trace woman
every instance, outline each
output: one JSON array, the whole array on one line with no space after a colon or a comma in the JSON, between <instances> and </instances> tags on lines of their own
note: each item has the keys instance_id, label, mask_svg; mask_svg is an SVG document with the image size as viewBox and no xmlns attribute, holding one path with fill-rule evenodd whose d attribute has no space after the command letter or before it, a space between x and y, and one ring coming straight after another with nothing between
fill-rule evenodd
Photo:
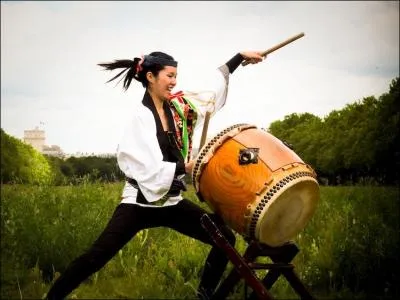
<instances>
[{"instance_id":1,"label":"woman","mask_svg":"<svg viewBox=\"0 0 400 300\"><path fill-rule=\"evenodd\" d=\"M225 104L229 74L233 72L243 60L253 63L257 63L263 60L259 52L240 52L217 70L211 99L205 98L204 94L170 94L176 84L177 62L170 56L161 52L154 52L149 55L131 60L116 60L110 63L98 64L107 70L124 69L109 81L122 76L124 90L128 89L133 78L142 83L145 90L142 102L137 104L132 113L132 118L125 130L117 152L117 158L119 166L126 176L127 180L122 195L122 201L117 207L111 219L100 236L85 253L73 261L61 276L57 279L47 295L47 299L62 299L75 289L81 282L100 269L141 229L164 226L211 245L212 248L206 260L202 277L198 290L198 296L203 299L210 298L218 284L228 262L226 256L216 246L200 224L200 217L207 212L187 199L182 198L181 191L185 189L183 176L192 172L193 162L190 158L192 146L192 137L194 129L202 124L206 110L210 109L211 102L215 112ZM216 222L230 243L234 245L236 236L225 226L217 216L211 214L211 218Z\"/></svg>"}]
</instances>

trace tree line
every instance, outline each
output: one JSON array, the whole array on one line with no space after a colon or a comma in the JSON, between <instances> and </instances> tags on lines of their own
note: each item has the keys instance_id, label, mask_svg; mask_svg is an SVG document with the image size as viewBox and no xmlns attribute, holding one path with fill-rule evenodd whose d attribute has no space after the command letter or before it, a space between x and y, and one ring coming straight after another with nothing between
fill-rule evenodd
<instances>
[{"instance_id":1,"label":"tree line","mask_svg":"<svg viewBox=\"0 0 400 300\"><path fill-rule=\"evenodd\" d=\"M307 113L299 114L295 113L285 116L283 120L272 122L267 130L276 137L292 145L293 150L307 163L314 168L321 182L329 185L346 184L386 184L391 185L399 183L400 156L400 139L399 135L400 105L399 95L400 91L399 76L390 83L389 92L383 94L377 99L373 96L367 97L347 105L342 110L334 110L323 118Z\"/></svg>"},{"instance_id":2,"label":"tree line","mask_svg":"<svg viewBox=\"0 0 400 300\"><path fill-rule=\"evenodd\" d=\"M42 154L31 146L8 134L1 128L1 183L51 184L56 185L78 184L84 181L92 182L96 181L107 182L113 182L125 179L123 173L119 170L115 156L107 157L90 156L86 157L70 157L66 159Z\"/></svg>"},{"instance_id":3,"label":"tree line","mask_svg":"<svg viewBox=\"0 0 400 300\"><path fill-rule=\"evenodd\" d=\"M77 157L72 156L64 160L57 157L48 156L46 157L52 168L55 174L57 174L54 179L56 184L63 184L67 183L72 184L78 184L85 180L91 182L97 181L104 182L115 182L124 180L125 176L119 168L117 162L116 156L104 157L95 156Z\"/></svg>"},{"instance_id":4,"label":"tree line","mask_svg":"<svg viewBox=\"0 0 400 300\"><path fill-rule=\"evenodd\" d=\"M383 94L377 99L373 96L366 97L353 103L346 105L342 110L334 110L323 118L307 113L293 113L272 123L266 130L278 138L288 143L298 155L316 171L321 184L335 185L340 184L370 184L391 185L399 183L400 156L399 119L400 121L399 77L392 80L388 92ZM1 128L1 183L22 183L41 184L45 183L59 185L80 183L84 180L110 182L123 180L124 176L118 167L116 157L99 157L95 156L81 157L71 157L65 160L60 158L42 155L31 146L9 135ZM191 176L186 176L189 181Z\"/></svg>"}]
</instances>

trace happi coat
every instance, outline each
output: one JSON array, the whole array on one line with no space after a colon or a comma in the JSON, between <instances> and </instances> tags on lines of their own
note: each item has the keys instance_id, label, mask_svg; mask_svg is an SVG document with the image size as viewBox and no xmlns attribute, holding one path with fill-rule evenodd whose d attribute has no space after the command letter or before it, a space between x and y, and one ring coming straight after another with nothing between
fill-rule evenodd
<instances>
[{"instance_id":1,"label":"happi coat","mask_svg":"<svg viewBox=\"0 0 400 300\"><path fill-rule=\"evenodd\" d=\"M225 64L213 72L206 80L210 83L198 92L192 92L184 91L173 94L169 103L164 103L164 110L168 116L169 127L175 131L169 133L167 142L166 132L162 132L162 126L151 99L150 95L146 92L141 102L135 104L117 149L117 159L119 167L126 177L134 180L137 184L138 189L127 181L122 192L122 203L131 203L145 206L152 205L157 205L157 201L163 199L162 206L177 204L182 199L181 195L165 198L171 186L173 179L182 172L176 168L184 169L184 162L188 162L192 157L193 135L204 123L206 112L210 112L212 116L223 107L226 101L229 79L229 72ZM139 189L146 201L138 201ZM177 147L170 147L173 143Z\"/></svg>"}]
</instances>

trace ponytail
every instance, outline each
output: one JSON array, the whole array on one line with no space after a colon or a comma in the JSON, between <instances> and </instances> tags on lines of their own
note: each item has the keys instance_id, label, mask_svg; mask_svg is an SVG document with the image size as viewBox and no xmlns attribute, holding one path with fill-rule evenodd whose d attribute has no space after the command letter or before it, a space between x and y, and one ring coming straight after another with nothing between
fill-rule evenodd
<instances>
[{"instance_id":1,"label":"ponytail","mask_svg":"<svg viewBox=\"0 0 400 300\"><path fill-rule=\"evenodd\" d=\"M135 58L132 60L125 59L121 60L114 60L114 62L108 63L101 63L97 65L102 66L105 70L110 71L117 69L124 69L111 79L107 81L107 83L112 81L122 76L118 83L123 79L124 79L123 87L126 92L130 85L133 78L138 81L142 83L143 87L147 88L148 84L148 81L146 77L146 73L150 72L154 74L154 76L158 76L158 74L166 65L170 66L177 67L177 62L169 55L162 52L153 52L141 58Z\"/></svg>"},{"instance_id":2,"label":"ponytail","mask_svg":"<svg viewBox=\"0 0 400 300\"><path fill-rule=\"evenodd\" d=\"M125 91L128 89L133 78L134 78L138 81L143 83L142 79L140 78L138 73L140 72L139 63L142 59L140 58L134 58L134 60L125 59L121 60L114 60L114 62L108 63L101 63L97 65L102 66L105 70L110 71L117 69L123 69L122 71L115 76L109 80L108 79L107 83L112 81L116 79L126 73L120 80L117 84L123 79L124 79L123 87Z\"/></svg>"}]
</instances>

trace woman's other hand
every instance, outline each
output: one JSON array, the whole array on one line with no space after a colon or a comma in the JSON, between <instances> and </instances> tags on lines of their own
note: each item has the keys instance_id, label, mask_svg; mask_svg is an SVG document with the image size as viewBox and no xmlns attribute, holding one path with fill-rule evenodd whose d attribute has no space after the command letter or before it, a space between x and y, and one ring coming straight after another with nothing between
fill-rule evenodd
<instances>
[{"instance_id":1,"label":"woman's other hand","mask_svg":"<svg viewBox=\"0 0 400 300\"><path fill-rule=\"evenodd\" d=\"M194 160L191 160L187 163L185 163L185 171L187 174L191 174L193 169L194 164Z\"/></svg>"}]
</instances>

